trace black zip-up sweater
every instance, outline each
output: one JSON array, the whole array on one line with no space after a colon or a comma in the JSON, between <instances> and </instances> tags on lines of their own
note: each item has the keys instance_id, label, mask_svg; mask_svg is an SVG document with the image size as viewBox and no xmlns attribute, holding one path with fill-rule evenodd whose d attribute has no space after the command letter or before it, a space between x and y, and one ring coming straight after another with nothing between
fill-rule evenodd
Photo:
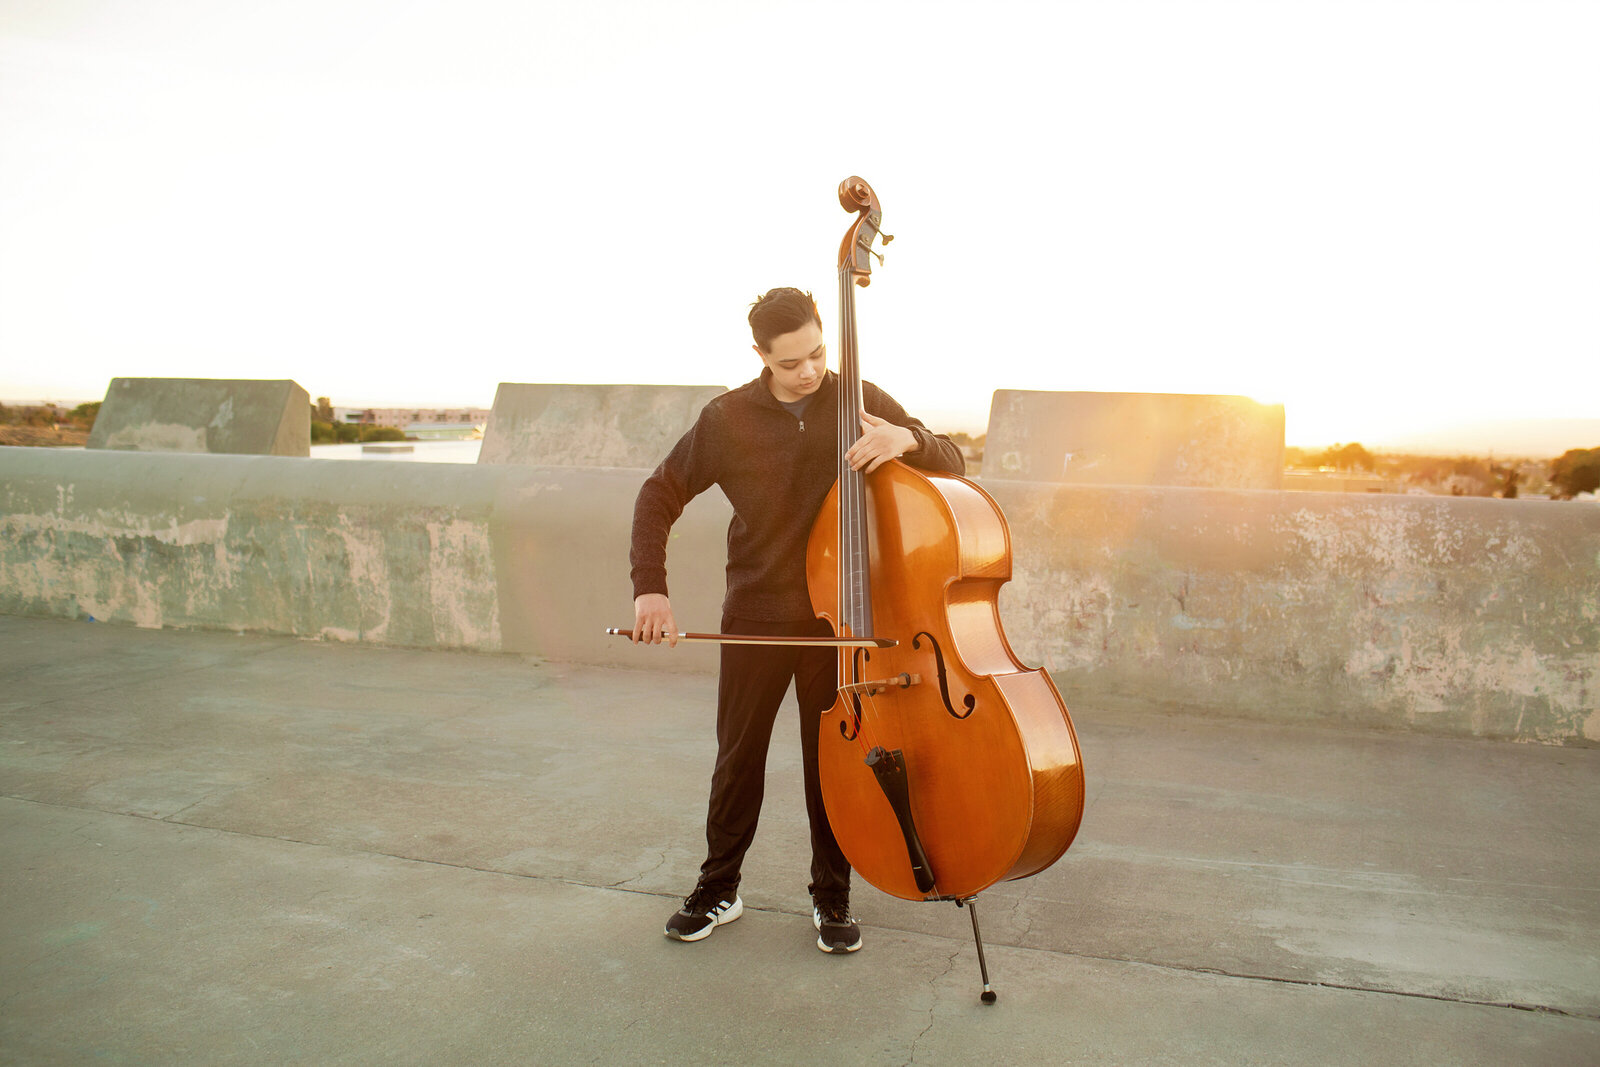
<instances>
[{"instance_id":1,"label":"black zip-up sweater","mask_svg":"<svg viewBox=\"0 0 1600 1067\"><path fill-rule=\"evenodd\" d=\"M695 423L641 487L635 506L630 554L634 595L668 592L665 561L668 532L689 501L715 483L720 486L735 511L728 532L726 616L763 621L797 621L814 617L806 584L806 547L815 517L838 476L838 377L830 370L799 419L782 406L769 390L770 371L763 368L761 377L709 400ZM901 459L923 469L963 474L963 454L947 437L932 432L874 384L862 382L864 406L869 413L911 430L919 446Z\"/></svg>"}]
</instances>

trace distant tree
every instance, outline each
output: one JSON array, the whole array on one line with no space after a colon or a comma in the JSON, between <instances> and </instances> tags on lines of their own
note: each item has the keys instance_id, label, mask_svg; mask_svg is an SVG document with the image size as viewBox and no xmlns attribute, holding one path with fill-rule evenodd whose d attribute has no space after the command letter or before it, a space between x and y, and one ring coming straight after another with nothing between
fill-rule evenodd
<instances>
[{"instance_id":1,"label":"distant tree","mask_svg":"<svg viewBox=\"0 0 1600 1067\"><path fill-rule=\"evenodd\" d=\"M1336 443L1334 446L1319 453L1311 453L1297 449L1287 449L1286 453L1292 454L1289 459L1290 465L1317 467L1327 467L1339 470L1358 469L1372 471L1377 470L1377 461L1360 443L1344 445Z\"/></svg>"},{"instance_id":2,"label":"distant tree","mask_svg":"<svg viewBox=\"0 0 1600 1067\"><path fill-rule=\"evenodd\" d=\"M313 443L353 443L391 441L403 441L407 439L404 430L397 427L379 426L375 424L340 421L328 422L313 418L311 429L311 439Z\"/></svg>"},{"instance_id":3,"label":"distant tree","mask_svg":"<svg viewBox=\"0 0 1600 1067\"><path fill-rule=\"evenodd\" d=\"M1523 475L1512 465L1496 465L1490 468L1499 482L1498 495L1504 499L1515 499L1518 495L1518 487Z\"/></svg>"},{"instance_id":4,"label":"distant tree","mask_svg":"<svg viewBox=\"0 0 1600 1067\"><path fill-rule=\"evenodd\" d=\"M1556 499L1571 500L1580 493L1600 491L1600 447L1590 449L1574 449L1551 461L1549 479L1554 489Z\"/></svg>"},{"instance_id":5,"label":"distant tree","mask_svg":"<svg viewBox=\"0 0 1600 1067\"><path fill-rule=\"evenodd\" d=\"M101 401L82 403L71 410L70 417L73 423L85 430L92 430L95 421L102 405Z\"/></svg>"},{"instance_id":6,"label":"distant tree","mask_svg":"<svg viewBox=\"0 0 1600 1067\"><path fill-rule=\"evenodd\" d=\"M965 432L955 431L947 434L952 443L962 449L976 461L981 462L986 434L980 434L975 437Z\"/></svg>"},{"instance_id":7,"label":"distant tree","mask_svg":"<svg viewBox=\"0 0 1600 1067\"><path fill-rule=\"evenodd\" d=\"M30 406L13 409L13 421L21 425L47 427L52 427L65 418L65 412L54 405L49 403L39 406Z\"/></svg>"},{"instance_id":8,"label":"distant tree","mask_svg":"<svg viewBox=\"0 0 1600 1067\"><path fill-rule=\"evenodd\" d=\"M1352 443L1337 452L1335 466L1341 469L1359 469L1371 471L1376 469L1376 462L1373 456L1359 443Z\"/></svg>"},{"instance_id":9,"label":"distant tree","mask_svg":"<svg viewBox=\"0 0 1600 1067\"><path fill-rule=\"evenodd\" d=\"M1459 457L1450 462L1450 473L1445 480L1453 495L1482 496L1492 496L1496 483L1496 478L1486 461L1472 457Z\"/></svg>"},{"instance_id":10,"label":"distant tree","mask_svg":"<svg viewBox=\"0 0 1600 1067\"><path fill-rule=\"evenodd\" d=\"M1452 463L1448 459L1432 456L1406 456L1392 457L1396 472L1412 483L1426 485L1440 485L1452 472Z\"/></svg>"}]
</instances>

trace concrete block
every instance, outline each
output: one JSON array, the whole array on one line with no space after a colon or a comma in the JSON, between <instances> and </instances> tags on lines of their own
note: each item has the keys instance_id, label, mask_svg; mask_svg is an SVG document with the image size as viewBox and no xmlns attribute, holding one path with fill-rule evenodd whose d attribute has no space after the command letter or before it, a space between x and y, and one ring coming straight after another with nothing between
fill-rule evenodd
<instances>
[{"instance_id":1,"label":"concrete block","mask_svg":"<svg viewBox=\"0 0 1600 1067\"><path fill-rule=\"evenodd\" d=\"M655 468L692 424L707 401L726 390L721 386L595 385L500 383L480 453L478 463L580 467Z\"/></svg>"},{"instance_id":2,"label":"concrete block","mask_svg":"<svg viewBox=\"0 0 1600 1067\"><path fill-rule=\"evenodd\" d=\"M307 457L310 453L310 399L307 391L292 380L141 378L112 379L86 448L123 451L269 455Z\"/></svg>"},{"instance_id":3,"label":"concrete block","mask_svg":"<svg viewBox=\"0 0 1600 1067\"><path fill-rule=\"evenodd\" d=\"M992 401L983 462L983 478L1102 485L1155 485L1216 488L1281 489L1285 425L1284 408L1237 396L1209 395L996 390Z\"/></svg>"}]
</instances>

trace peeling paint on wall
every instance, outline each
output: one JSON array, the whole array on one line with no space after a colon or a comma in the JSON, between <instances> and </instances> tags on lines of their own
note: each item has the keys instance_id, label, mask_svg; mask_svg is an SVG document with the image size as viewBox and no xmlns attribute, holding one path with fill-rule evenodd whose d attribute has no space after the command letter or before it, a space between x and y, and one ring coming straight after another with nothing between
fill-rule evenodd
<instances>
[{"instance_id":1,"label":"peeling paint on wall","mask_svg":"<svg viewBox=\"0 0 1600 1067\"><path fill-rule=\"evenodd\" d=\"M32 474L7 472L0 513L0 611L128 622L143 627L209 627L308 635L329 639L494 650L499 648L497 599L488 526L489 493L453 506L413 503L403 485L374 485L362 493L351 493L349 465L333 472L310 460L79 452L71 457L6 457L27 462ZM73 469L68 480L50 474L64 463ZM364 471L358 477L383 479L387 472Z\"/></svg>"},{"instance_id":2,"label":"peeling paint on wall","mask_svg":"<svg viewBox=\"0 0 1600 1067\"><path fill-rule=\"evenodd\" d=\"M497 601L494 595L493 553L486 524L451 520L427 523L430 544L429 589L434 633L446 635L458 647L500 647Z\"/></svg>"}]
</instances>

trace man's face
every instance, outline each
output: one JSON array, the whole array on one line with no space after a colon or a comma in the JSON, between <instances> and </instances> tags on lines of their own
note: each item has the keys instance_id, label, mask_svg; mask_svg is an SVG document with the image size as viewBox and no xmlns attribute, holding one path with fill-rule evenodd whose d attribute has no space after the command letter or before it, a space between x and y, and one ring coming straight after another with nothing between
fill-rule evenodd
<instances>
[{"instance_id":1,"label":"man's face","mask_svg":"<svg viewBox=\"0 0 1600 1067\"><path fill-rule=\"evenodd\" d=\"M826 368L826 349L820 327L812 322L795 331L777 336L770 343L768 351L755 348L772 374L770 388L774 396L781 402L793 402L812 395L820 387Z\"/></svg>"}]
</instances>

